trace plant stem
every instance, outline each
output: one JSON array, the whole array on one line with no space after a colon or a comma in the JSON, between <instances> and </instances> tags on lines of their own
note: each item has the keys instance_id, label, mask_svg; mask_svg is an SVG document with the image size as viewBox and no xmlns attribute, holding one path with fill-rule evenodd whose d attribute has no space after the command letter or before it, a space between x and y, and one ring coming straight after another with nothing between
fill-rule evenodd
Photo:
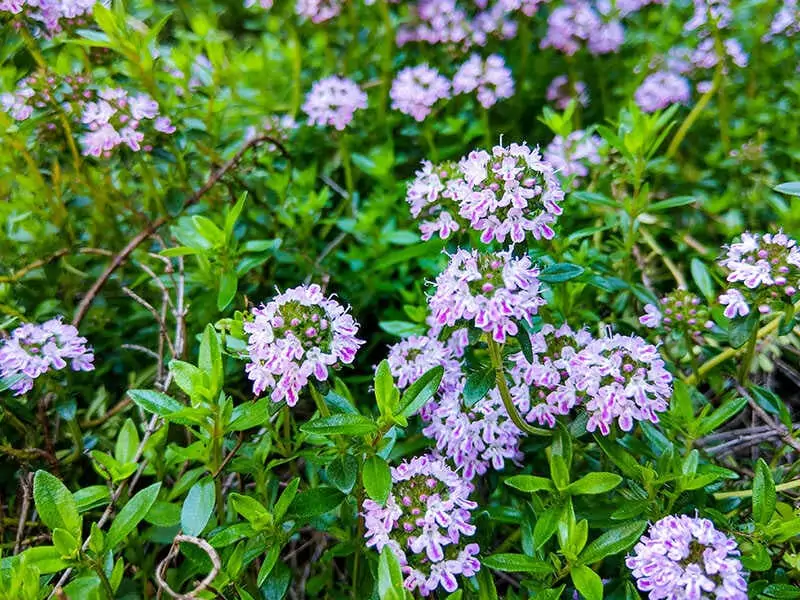
<instances>
[{"instance_id":1,"label":"plant stem","mask_svg":"<svg viewBox=\"0 0 800 600\"><path fill-rule=\"evenodd\" d=\"M500 395L509 417L516 426L525 433L540 435L551 435L551 432L545 429L534 427L528 424L522 417L518 411L510 395L502 362L502 349L490 334L486 334L485 338L487 342L490 358L496 374L496 382Z\"/></svg>"},{"instance_id":2,"label":"plant stem","mask_svg":"<svg viewBox=\"0 0 800 600\"><path fill-rule=\"evenodd\" d=\"M484 134L484 145L486 146L486 150L490 151L492 144L492 138L491 127L488 109L482 106L481 109L481 114L483 126Z\"/></svg>"},{"instance_id":3,"label":"plant stem","mask_svg":"<svg viewBox=\"0 0 800 600\"><path fill-rule=\"evenodd\" d=\"M351 159L347 139L347 134L343 133L339 141L340 154L345 176L345 184L348 194L348 198L346 201L350 208L349 209L352 217L354 212L353 208L354 188L354 184Z\"/></svg>"},{"instance_id":4,"label":"plant stem","mask_svg":"<svg viewBox=\"0 0 800 600\"><path fill-rule=\"evenodd\" d=\"M102 567L99 563L92 561L92 568L97 574L100 580L108 599L109 600L113 600L115 596L114 592L106 575Z\"/></svg>"},{"instance_id":5,"label":"plant stem","mask_svg":"<svg viewBox=\"0 0 800 600\"><path fill-rule=\"evenodd\" d=\"M394 32L389 5L389 0L380 0L379 5L384 27L384 41L381 65L382 76L380 100L378 107L379 112L379 116L381 123L385 122L388 104L388 100L392 77L392 63L394 44Z\"/></svg>"},{"instance_id":6,"label":"plant stem","mask_svg":"<svg viewBox=\"0 0 800 600\"><path fill-rule=\"evenodd\" d=\"M713 80L710 89L703 95L683 122L677 132L670 144L665 155L668 159L673 157L677 151L679 146L694 123L698 118L716 92L722 80L723 75L721 64L717 69Z\"/></svg>"},{"instance_id":7,"label":"plant stem","mask_svg":"<svg viewBox=\"0 0 800 600\"><path fill-rule=\"evenodd\" d=\"M430 122L426 122L422 127L423 135L428 144L430 153L430 160L435 163L438 162L438 150L435 143L432 128Z\"/></svg>"},{"instance_id":8,"label":"plant stem","mask_svg":"<svg viewBox=\"0 0 800 600\"><path fill-rule=\"evenodd\" d=\"M714 498L718 500L730 498L744 498L752 496L754 490L751 489L747 490L713 493ZM779 492L793 489L800 488L800 478L794 480L776 485L775 490Z\"/></svg>"},{"instance_id":9,"label":"plant stem","mask_svg":"<svg viewBox=\"0 0 800 600\"><path fill-rule=\"evenodd\" d=\"M741 385L744 385L749 375L750 369L754 355L756 346L758 339L758 329L755 327L751 334L746 347L744 357L740 365L740 369L738 375L738 380Z\"/></svg>"},{"instance_id":10,"label":"plant stem","mask_svg":"<svg viewBox=\"0 0 800 600\"><path fill-rule=\"evenodd\" d=\"M330 411L325 402L321 394L313 383L309 387L312 397L320 413L323 417L327 417L331 415Z\"/></svg>"}]
</instances>

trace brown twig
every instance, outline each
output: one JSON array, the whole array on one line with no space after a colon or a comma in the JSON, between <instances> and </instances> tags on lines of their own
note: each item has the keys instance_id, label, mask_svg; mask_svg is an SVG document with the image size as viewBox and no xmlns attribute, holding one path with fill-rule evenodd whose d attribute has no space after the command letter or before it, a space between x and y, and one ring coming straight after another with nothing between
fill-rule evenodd
<instances>
[{"instance_id":1,"label":"brown twig","mask_svg":"<svg viewBox=\"0 0 800 600\"><path fill-rule=\"evenodd\" d=\"M78 327L88 311L94 299L112 275L142 243L173 217L172 215L162 215L151 222L148 226L133 237L125 247L116 254L111 262L90 288L79 304L72 321L73 326ZM236 166L248 150L265 142L273 143L285 156L290 156L287 150L279 141L268 135L262 135L248 141L229 161L213 172L200 189L195 192L183 205L181 212L198 202L228 171Z\"/></svg>"},{"instance_id":2,"label":"brown twig","mask_svg":"<svg viewBox=\"0 0 800 600\"><path fill-rule=\"evenodd\" d=\"M192 600L201 592L205 590L211 585L221 569L221 562L219 556L213 547L206 541L200 538L183 534L178 534L174 539L171 547L166 557L159 564L156 569L155 574L156 581L160 589L165 591L170 596L178 600ZM208 575L191 591L185 594L176 592L168 585L164 578L165 572L171 561L178 555L180 542L193 544L205 552L209 558L212 564L212 568Z\"/></svg>"},{"instance_id":3,"label":"brown twig","mask_svg":"<svg viewBox=\"0 0 800 600\"><path fill-rule=\"evenodd\" d=\"M737 391L745 398L753 411L760 419L776 433L785 444L800 452L800 440L794 438L791 430L782 423L776 421L762 408L754 400L747 390L737 383L736 386Z\"/></svg>"},{"instance_id":4,"label":"brown twig","mask_svg":"<svg viewBox=\"0 0 800 600\"><path fill-rule=\"evenodd\" d=\"M24 472L20 479L20 486L22 497L17 530L14 548L14 555L18 554L21 548L29 509L32 496L33 486L33 475L28 472Z\"/></svg>"},{"instance_id":5,"label":"brown twig","mask_svg":"<svg viewBox=\"0 0 800 600\"><path fill-rule=\"evenodd\" d=\"M223 470L236 454L243 444L244 440L244 434L240 432L237 443L233 449L227 454L217 469L212 475L212 479L216 479Z\"/></svg>"}]
</instances>

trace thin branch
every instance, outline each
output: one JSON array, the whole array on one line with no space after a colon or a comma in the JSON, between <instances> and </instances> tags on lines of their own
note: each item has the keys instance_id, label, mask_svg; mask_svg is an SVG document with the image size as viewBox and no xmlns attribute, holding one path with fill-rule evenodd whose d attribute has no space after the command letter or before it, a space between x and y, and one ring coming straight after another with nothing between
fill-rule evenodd
<instances>
[{"instance_id":1,"label":"thin branch","mask_svg":"<svg viewBox=\"0 0 800 600\"><path fill-rule=\"evenodd\" d=\"M88 311L95 298L108 281L111 276L145 240L155 233L159 228L172 219L173 215L162 215L153 221L144 229L132 238L126 246L116 254L111 262L90 288L79 304L72 321L73 326L78 327ZM196 191L185 203L180 212L182 212L199 201L226 173L237 165L248 150L265 142L273 143L285 156L290 156L287 150L279 141L268 135L262 135L248 141L229 161L213 172L201 188Z\"/></svg>"},{"instance_id":2,"label":"thin branch","mask_svg":"<svg viewBox=\"0 0 800 600\"><path fill-rule=\"evenodd\" d=\"M192 600L200 593L205 590L211 585L221 569L221 562L219 556L214 548L206 541L200 538L183 534L178 534L174 539L171 547L167 555L164 560L160 562L155 571L155 577L159 588L163 590L170 596L178 600ZM193 544L205 552L209 558L212 564L212 568L208 575L191 591L185 594L176 592L168 585L164 578L165 572L171 561L178 555L180 542Z\"/></svg>"},{"instance_id":3,"label":"thin branch","mask_svg":"<svg viewBox=\"0 0 800 600\"><path fill-rule=\"evenodd\" d=\"M800 440L794 438L791 430L782 423L775 421L762 407L757 404L749 393L742 386L737 383L735 388L747 401L754 413L776 433L785 444L800 452Z\"/></svg>"},{"instance_id":4,"label":"thin branch","mask_svg":"<svg viewBox=\"0 0 800 600\"><path fill-rule=\"evenodd\" d=\"M25 472L20 479L20 485L22 497L19 519L14 548L14 555L19 553L24 538L24 534L30 503L32 496L33 474Z\"/></svg>"}]
</instances>

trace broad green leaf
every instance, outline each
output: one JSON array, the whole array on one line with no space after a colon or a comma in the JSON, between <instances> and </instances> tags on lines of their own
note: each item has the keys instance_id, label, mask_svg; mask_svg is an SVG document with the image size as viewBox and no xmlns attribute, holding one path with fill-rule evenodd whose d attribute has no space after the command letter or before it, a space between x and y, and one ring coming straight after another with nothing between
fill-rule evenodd
<instances>
[{"instance_id":1,"label":"broad green leaf","mask_svg":"<svg viewBox=\"0 0 800 600\"><path fill-rule=\"evenodd\" d=\"M380 554L378 566L378 595L381 600L390 600L394 597L391 594L403 589L403 584L404 580L398 560L389 546L384 546ZM402 594L396 597L402 598Z\"/></svg>"},{"instance_id":2,"label":"broad green leaf","mask_svg":"<svg viewBox=\"0 0 800 600\"><path fill-rule=\"evenodd\" d=\"M617 487L622 481L622 477L613 473L599 472L591 472L569 485L566 491L574 495L586 495L603 493L611 490Z\"/></svg>"},{"instance_id":3,"label":"broad green leaf","mask_svg":"<svg viewBox=\"0 0 800 600\"><path fill-rule=\"evenodd\" d=\"M409 418L418 412L434 395L439 388L445 369L441 366L436 366L423 374L413 383L409 386L403 394L400 403L400 410L399 415Z\"/></svg>"},{"instance_id":4,"label":"broad green leaf","mask_svg":"<svg viewBox=\"0 0 800 600\"><path fill-rule=\"evenodd\" d=\"M40 575L45 575L58 572L68 567L67 563L61 558L61 552L54 546L38 546L24 551L21 555L24 559L26 565L37 568Z\"/></svg>"},{"instance_id":5,"label":"broad green leaf","mask_svg":"<svg viewBox=\"0 0 800 600\"><path fill-rule=\"evenodd\" d=\"M752 509L755 522L763 525L769 522L776 508L776 487L769 467L763 459L758 459L756 466L753 482Z\"/></svg>"},{"instance_id":6,"label":"broad green leaf","mask_svg":"<svg viewBox=\"0 0 800 600\"><path fill-rule=\"evenodd\" d=\"M95 485L82 488L73 493L73 497L75 500L79 514L98 507L106 505L110 500L109 488L105 485Z\"/></svg>"},{"instance_id":7,"label":"broad green leaf","mask_svg":"<svg viewBox=\"0 0 800 600\"><path fill-rule=\"evenodd\" d=\"M552 481L547 478L529 475L515 475L505 480L505 484L520 491L531 493L541 491L548 491L555 492L555 487Z\"/></svg>"},{"instance_id":8,"label":"broad green leaf","mask_svg":"<svg viewBox=\"0 0 800 600\"><path fill-rule=\"evenodd\" d=\"M211 387L215 392L222 386L223 380L223 371L222 354L217 333L213 325L208 324L204 331L200 348L198 362L198 367L210 375Z\"/></svg>"},{"instance_id":9,"label":"broad green leaf","mask_svg":"<svg viewBox=\"0 0 800 600\"><path fill-rule=\"evenodd\" d=\"M234 510L250 522L254 529L263 529L271 525L274 520L271 513L259 501L252 497L236 493L230 494L229 499Z\"/></svg>"},{"instance_id":10,"label":"broad green leaf","mask_svg":"<svg viewBox=\"0 0 800 600\"><path fill-rule=\"evenodd\" d=\"M584 268L578 265L567 263L557 263L547 267L540 272L538 276L539 280L549 284L565 282L578 277L584 273Z\"/></svg>"},{"instance_id":11,"label":"broad green leaf","mask_svg":"<svg viewBox=\"0 0 800 600\"><path fill-rule=\"evenodd\" d=\"M469 374L466 381L463 394L465 406L471 407L481 400L496 383L496 374L493 368L488 367Z\"/></svg>"},{"instance_id":12,"label":"broad green leaf","mask_svg":"<svg viewBox=\"0 0 800 600\"><path fill-rule=\"evenodd\" d=\"M561 507L554 506L546 510L539 515L535 523L533 533L534 549L538 551L552 536L556 531L562 510Z\"/></svg>"},{"instance_id":13,"label":"broad green leaf","mask_svg":"<svg viewBox=\"0 0 800 600\"><path fill-rule=\"evenodd\" d=\"M151 390L129 390L127 393L137 405L147 412L158 415L163 417L175 412L179 411L184 408L184 405L163 393Z\"/></svg>"},{"instance_id":14,"label":"broad green leaf","mask_svg":"<svg viewBox=\"0 0 800 600\"><path fill-rule=\"evenodd\" d=\"M690 196L678 196L675 197L655 202L649 205L648 212L656 212L687 205L696 202L697 198Z\"/></svg>"},{"instance_id":15,"label":"broad green leaf","mask_svg":"<svg viewBox=\"0 0 800 600\"><path fill-rule=\"evenodd\" d=\"M378 456L372 456L365 461L362 470L362 478L365 489L369 497L381 505L385 503L391 490L391 475L389 467L385 460Z\"/></svg>"},{"instance_id":16,"label":"broad green leaf","mask_svg":"<svg viewBox=\"0 0 800 600\"><path fill-rule=\"evenodd\" d=\"M279 520L283 519L284 516L294 500L296 496L300 481L300 479L296 477L288 484L275 504L274 508L275 518Z\"/></svg>"},{"instance_id":17,"label":"broad green leaf","mask_svg":"<svg viewBox=\"0 0 800 600\"><path fill-rule=\"evenodd\" d=\"M349 454L337 457L328 465L326 470L328 481L338 489L344 493L350 493L354 486L358 475L359 463L355 457Z\"/></svg>"},{"instance_id":18,"label":"broad green leaf","mask_svg":"<svg viewBox=\"0 0 800 600\"><path fill-rule=\"evenodd\" d=\"M114 548L130 534L149 511L156 499L162 484L158 482L142 490L132 497L119 512L113 521L108 531L106 538L106 546L110 551Z\"/></svg>"},{"instance_id":19,"label":"broad green leaf","mask_svg":"<svg viewBox=\"0 0 800 600\"><path fill-rule=\"evenodd\" d=\"M192 486L182 506L180 522L184 533L191 536L199 536L205 528L213 512L215 505L215 486L214 482L210 477L206 477Z\"/></svg>"},{"instance_id":20,"label":"broad green leaf","mask_svg":"<svg viewBox=\"0 0 800 600\"><path fill-rule=\"evenodd\" d=\"M306 423L301 426L301 431L311 434L320 435L337 435L335 434L358 436L374 433L377 429L376 423L371 419L362 415L352 414L336 414L326 417L322 417Z\"/></svg>"},{"instance_id":21,"label":"broad green leaf","mask_svg":"<svg viewBox=\"0 0 800 600\"><path fill-rule=\"evenodd\" d=\"M312 518L333 510L339 506L344 498L344 494L338 490L331 487L321 486L309 490L298 495L294 500L291 506L291 512L301 520Z\"/></svg>"},{"instance_id":22,"label":"broad green leaf","mask_svg":"<svg viewBox=\"0 0 800 600\"><path fill-rule=\"evenodd\" d=\"M638 541L647 525L647 521L635 521L612 528L606 531L588 545L582 552L579 557L580 561L585 564L590 564L609 556L621 553L629 549Z\"/></svg>"},{"instance_id":23,"label":"broad green leaf","mask_svg":"<svg viewBox=\"0 0 800 600\"><path fill-rule=\"evenodd\" d=\"M706 299L706 300L710 300L714 299L715 295L714 287L712 278L705 264L697 258L692 258L690 265L690 270L694 281L698 288Z\"/></svg>"},{"instance_id":24,"label":"broad green leaf","mask_svg":"<svg viewBox=\"0 0 800 600\"><path fill-rule=\"evenodd\" d=\"M217 309L220 311L224 311L230 304L233 300L238 289L238 278L236 272L231 270L232 271L225 271L220 275L217 299Z\"/></svg>"},{"instance_id":25,"label":"broad green leaf","mask_svg":"<svg viewBox=\"0 0 800 600\"><path fill-rule=\"evenodd\" d=\"M602 600L603 596L603 585L600 577L588 567L581 565L573 567L570 572L572 580L576 588L583 598L587 600Z\"/></svg>"},{"instance_id":26,"label":"broad green leaf","mask_svg":"<svg viewBox=\"0 0 800 600\"><path fill-rule=\"evenodd\" d=\"M747 400L742 397L737 397L722 403L714 412L700 420L698 427L698 432L701 436L712 432L738 414L747 404Z\"/></svg>"},{"instance_id":27,"label":"broad green leaf","mask_svg":"<svg viewBox=\"0 0 800 600\"><path fill-rule=\"evenodd\" d=\"M279 557L281 548L279 545L275 544L270 547L264 560L257 576L257 584L260 588L269 576L274 568Z\"/></svg>"},{"instance_id":28,"label":"broad green leaf","mask_svg":"<svg viewBox=\"0 0 800 600\"><path fill-rule=\"evenodd\" d=\"M119 462L123 464L133 462L139 443L139 436L135 425L132 419L126 419L126 420L117 437L115 448L114 458Z\"/></svg>"},{"instance_id":29,"label":"broad green leaf","mask_svg":"<svg viewBox=\"0 0 800 600\"><path fill-rule=\"evenodd\" d=\"M783 194L800 197L800 182L787 182L776 185L773 189L778 192Z\"/></svg>"},{"instance_id":30,"label":"broad green leaf","mask_svg":"<svg viewBox=\"0 0 800 600\"><path fill-rule=\"evenodd\" d=\"M376 370L374 381L374 391L377 404L382 415L392 415L399 409L399 391L396 387L393 379L388 361L383 359Z\"/></svg>"},{"instance_id":31,"label":"broad green leaf","mask_svg":"<svg viewBox=\"0 0 800 600\"><path fill-rule=\"evenodd\" d=\"M759 312L756 310L751 310L749 315L743 318L734 319L731 323L728 332L729 342L732 348L740 348L754 335L758 325L759 319Z\"/></svg>"},{"instance_id":32,"label":"broad green leaf","mask_svg":"<svg viewBox=\"0 0 800 600\"><path fill-rule=\"evenodd\" d=\"M52 531L58 528L64 529L77 539L81 539L81 517L79 516L77 504L72 494L60 480L46 471L39 470L35 473L33 489L34 503L42 521Z\"/></svg>"},{"instance_id":33,"label":"broad green leaf","mask_svg":"<svg viewBox=\"0 0 800 600\"><path fill-rule=\"evenodd\" d=\"M540 574L542 575L551 573L553 569L552 565L548 563L522 554L501 553L491 555L482 559L482 564L491 569L507 572L523 572Z\"/></svg>"}]
</instances>

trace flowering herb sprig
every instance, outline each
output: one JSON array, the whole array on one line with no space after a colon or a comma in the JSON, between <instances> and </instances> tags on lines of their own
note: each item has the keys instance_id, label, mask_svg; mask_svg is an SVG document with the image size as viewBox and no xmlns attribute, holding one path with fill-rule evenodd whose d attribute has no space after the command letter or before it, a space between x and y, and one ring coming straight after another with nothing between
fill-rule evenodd
<instances>
[{"instance_id":1,"label":"flowering herb sprig","mask_svg":"<svg viewBox=\"0 0 800 600\"><path fill-rule=\"evenodd\" d=\"M345 308L332 297L325 297L319 285L299 286L278 294L271 301L252 311L253 319L244 323L244 330L248 335L248 351L251 362L246 366L247 375L253 382L253 392L257 395L269 390L273 402L285 401L291 407L298 402L300 392L308 383L312 376L319 381L327 380L330 367L351 363L363 341L357 338L358 325Z\"/></svg>"},{"instance_id":2,"label":"flowering herb sprig","mask_svg":"<svg viewBox=\"0 0 800 600\"><path fill-rule=\"evenodd\" d=\"M16 395L23 395L33 388L34 380L48 372L62 370L69 366L74 371L94 371L94 354L86 339L80 336L77 329L71 325L64 324L60 316L40 324L27 323L14 330L9 338L3 341L0 347L0 377L13 381L10 387Z\"/></svg>"},{"instance_id":3,"label":"flowering herb sprig","mask_svg":"<svg viewBox=\"0 0 800 600\"><path fill-rule=\"evenodd\" d=\"M386 545L395 553L405 576L404 588L427 596L440 588L453 593L458 587L457 576L470 577L479 571L480 564L477 558L479 547L476 543L465 543L464 538L475 534L475 527L471 522L471 511L478 505L468 498L473 488L468 481L448 467L442 459L428 454L404 462L391 470L392 490L384 506L368 499L363 503L367 545L381 551Z\"/></svg>"},{"instance_id":4,"label":"flowering herb sprig","mask_svg":"<svg viewBox=\"0 0 800 600\"><path fill-rule=\"evenodd\" d=\"M660 600L670 598L681 598L703 600L723 599L728 600L746 600L748 596L743 567L739 558L740 552L735 541L716 529L710 520L686 515L666 517L652 524L647 532L636 545L633 552L626 560L627 567L631 569L639 590L647 593L650 600Z\"/></svg>"}]
</instances>

